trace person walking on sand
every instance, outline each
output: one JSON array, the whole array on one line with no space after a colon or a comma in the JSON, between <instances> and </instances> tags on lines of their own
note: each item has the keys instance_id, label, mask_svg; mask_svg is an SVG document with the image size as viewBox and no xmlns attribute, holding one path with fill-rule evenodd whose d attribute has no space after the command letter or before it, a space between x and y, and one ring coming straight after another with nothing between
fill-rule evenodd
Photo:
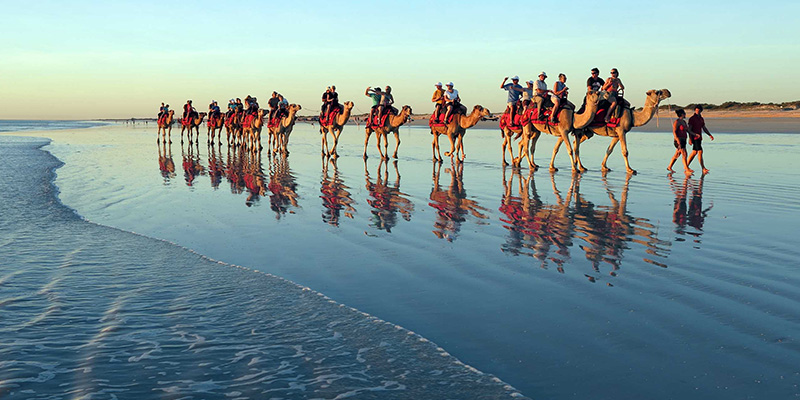
<instances>
[{"instance_id":1,"label":"person walking on sand","mask_svg":"<svg viewBox=\"0 0 800 400\"><path fill-rule=\"evenodd\" d=\"M684 109L679 109L675 111L678 118L673 122L673 131L674 145L676 150L667 168L668 171L675 172L672 168L678 157L681 156L683 161L684 168L687 175L695 172L688 167L686 147L688 126L685 120L686 113Z\"/></svg>"},{"instance_id":2,"label":"person walking on sand","mask_svg":"<svg viewBox=\"0 0 800 400\"><path fill-rule=\"evenodd\" d=\"M714 139L713 135L709 132L701 115L703 108L700 104L695 107L695 114L688 120L689 130L689 136L688 134L689 143L692 144L693 150L690 156L688 157L687 166L691 163L696 155L699 161L704 175L710 171L704 166L702 143L702 133L704 132L711 138L712 142Z\"/></svg>"}]
</instances>

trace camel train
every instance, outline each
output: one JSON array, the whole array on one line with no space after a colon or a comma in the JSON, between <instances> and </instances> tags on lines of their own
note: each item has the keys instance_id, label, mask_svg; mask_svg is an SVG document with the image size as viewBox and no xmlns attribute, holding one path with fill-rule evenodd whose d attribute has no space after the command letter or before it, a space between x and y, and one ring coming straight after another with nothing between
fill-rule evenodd
<instances>
[{"instance_id":1,"label":"camel train","mask_svg":"<svg viewBox=\"0 0 800 400\"><path fill-rule=\"evenodd\" d=\"M529 168L533 170L540 168L534 160L536 145L543 132L556 138L549 165L550 171L556 171L555 160L561 146L565 145L572 171L587 171L580 159L580 144L596 135L609 137L611 141L601 164L602 171L609 171L607 160L619 142L627 173L637 172L630 166L626 135L633 128L645 125L653 118L661 101L672 96L668 89L647 91L644 108L636 110L620 96L616 110L609 111L613 103L606 91L588 90L584 105L578 113L574 104L566 100L557 107L545 101L540 104L532 101L521 103L513 118L509 108L498 118L502 136L501 152L503 166L510 165L506 158L507 152L513 168L519 168L526 159ZM267 116L264 109L251 112L234 111L223 115L212 115L207 122L207 143L222 145L222 132L225 131L228 146L239 146L255 151L261 151L261 132L265 124L268 131L267 147L270 154L289 155L288 142L302 106L290 103ZM439 143L441 134L450 140L450 149L443 153L454 162L463 162L466 157L464 142L466 131L480 122L494 117L488 109L476 104L471 111L456 101L448 112L444 112L445 101L431 115L428 122L432 138L432 160L439 163L443 161ZM399 110L389 106L386 112L370 116L366 121L363 158L368 159L367 146L374 132L381 160L389 160L388 136L394 134L395 146L391 157L397 159L400 142L399 128L411 120L412 108L406 104ZM318 117L322 157L339 158L337 149L340 135L350 120L354 103L346 100L343 104L330 107ZM181 143L185 131L190 144L199 137L199 128L208 114L203 112L199 113L193 110L181 120ZM170 137L175 111L162 112L158 120L158 142L171 143ZM518 142L516 156L514 150L514 141Z\"/></svg>"}]
</instances>

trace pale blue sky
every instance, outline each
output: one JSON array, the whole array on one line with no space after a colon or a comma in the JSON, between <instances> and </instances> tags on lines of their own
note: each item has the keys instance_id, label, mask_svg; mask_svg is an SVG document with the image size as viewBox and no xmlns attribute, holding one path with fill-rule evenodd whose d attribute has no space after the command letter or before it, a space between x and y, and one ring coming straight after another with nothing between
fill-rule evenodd
<instances>
[{"instance_id":1,"label":"pale blue sky","mask_svg":"<svg viewBox=\"0 0 800 400\"><path fill-rule=\"evenodd\" d=\"M800 99L794 71L800 66L800 2L779 1L765 2L721 1L656 3L623 1L605 2L471 2L293 1L272 5L259 2L152 2L41 1L34 4L0 1L5 16L0 26L2 62L0 66L0 118L110 118L153 115L162 100L177 108L190 98L203 109L210 99L221 101L251 94L263 101L276 89L310 113L319 110L319 96L326 86L336 83L342 100L356 100L357 111L367 111L368 99L362 96L366 85L392 85L398 103L412 105L417 113L428 112L433 82L453 80L468 105L479 103L499 112L505 101L505 93L497 87L504 76L517 74L531 80L544 69L551 84L559 72L567 73L572 101L579 101L590 67L598 66L604 78L612 66L619 69L630 100L640 106L647 88L670 88L674 103L740 101L784 101Z\"/></svg>"}]
</instances>

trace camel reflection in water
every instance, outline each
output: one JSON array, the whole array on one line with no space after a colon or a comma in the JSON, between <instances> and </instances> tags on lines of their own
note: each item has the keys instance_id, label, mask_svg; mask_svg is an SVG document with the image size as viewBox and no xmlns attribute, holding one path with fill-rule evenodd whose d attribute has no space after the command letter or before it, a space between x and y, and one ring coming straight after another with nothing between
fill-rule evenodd
<instances>
[{"instance_id":1,"label":"camel reflection in water","mask_svg":"<svg viewBox=\"0 0 800 400\"><path fill-rule=\"evenodd\" d=\"M205 175L205 168L201 163L199 153L199 147L195 147L190 143L188 146L188 151L184 149L183 142L181 146L183 163L182 164L186 186L193 186L195 178L200 175Z\"/></svg>"},{"instance_id":2,"label":"camel reflection in water","mask_svg":"<svg viewBox=\"0 0 800 400\"><path fill-rule=\"evenodd\" d=\"M467 216L471 216L476 219L475 223L483 225L488 223L483 221L489 218L484 214L487 210L479 205L476 201L468 199L463 183L463 163L457 163L445 169L451 176L451 182L448 190L442 190L439 184L439 179L442 163L433 162L433 187L431 192L429 205L436 210L436 219L433 232L438 238L446 239L451 242L457 238L461 228L461 224L467 220Z\"/></svg>"},{"instance_id":3,"label":"camel reflection in water","mask_svg":"<svg viewBox=\"0 0 800 400\"><path fill-rule=\"evenodd\" d=\"M345 217L353 219L356 211L353 206L354 202L348 189L339 175L335 157L322 157L322 178L320 184L320 189L323 208L322 220L326 223L333 226L339 226L340 217L343 211ZM332 178L329 174L329 166L332 166L333 171Z\"/></svg>"},{"instance_id":4,"label":"camel reflection in water","mask_svg":"<svg viewBox=\"0 0 800 400\"><path fill-rule=\"evenodd\" d=\"M168 184L172 178L176 177L175 169L175 165L173 159L171 147L171 142L169 143L164 143L163 147L159 142L158 148L159 154L159 169L162 176L165 184Z\"/></svg>"},{"instance_id":5,"label":"camel reflection in water","mask_svg":"<svg viewBox=\"0 0 800 400\"><path fill-rule=\"evenodd\" d=\"M269 173L270 177L267 187L270 200L270 208L276 213L276 219L279 219L287 213L294 214L293 208L299 208L298 202L299 196L296 191L297 187L296 178L291 171L288 160L287 155L279 155L269 158Z\"/></svg>"},{"instance_id":6,"label":"camel reflection in water","mask_svg":"<svg viewBox=\"0 0 800 400\"><path fill-rule=\"evenodd\" d=\"M208 145L208 173L210 180L211 185L214 190L218 189L223 177L225 174L225 166L216 149L213 145Z\"/></svg>"},{"instance_id":7,"label":"camel reflection in water","mask_svg":"<svg viewBox=\"0 0 800 400\"><path fill-rule=\"evenodd\" d=\"M647 255L642 261L654 265L666 268L668 265L658 260L665 260L669 252L670 242L658 239L656 226L650 223L648 219L631 216L627 210L627 202L629 190L629 185L632 174L627 174L618 199L614 192L609 186L605 174L602 180L612 206L597 206L581 196L579 189L581 175L577 174L574 178L575 194L575 216L574 221L576 233L575 237L581 239L585 244L578 246L585 252L586 258L591 262L595 272L600 273L603 262L611 266L610 276L616 276L624 255L624 250L629 249L629 242L638 244L644 247ZM595 277L586 274L590 281L594 281Z\"/></svg>"},{"instance_id":8,"label":"camel reflection in water","mask_svg":"<svg viewBox=\"0 0 800 400\"><path fill-rule=\"evenodd\" d=\"M700 243L700 239L708 212L713 208L713 204L704 209L702 197L703 193L703 187L705 175L702 175L698 181L693 181L689 175L685 175L680 185L674 178L672 173L667 176L675 197L673 211L673 222L675 225L675 234L694 236L694 243ZM685 239L678 237L675 241L685 241ZM691 199L687 200L691 188ZM693 230L687 230L687 226L695 229Z\"/></svg>"},{"instance_id":9,"label":"camel reflection in water","mask_svg":"<svg viewBox=\"0 0 800 400\"><path fill-rule=\"evenodd\" d=\"M646 219L631 216L627 210L628 191L631 175L627 176L618 195L611 189L606 178L602 180L610 201L610 206L596 205L580 194L581 174L573 174L567 196L563 197L555 185L554 174L549 176L556 199L556 204L544 204L537 193L533 176L522 177L519 171L514 171L510 180L503 176L504 194L500 209L504 216L501 220L509 233L501 249L506 253L531 256L539 260L544 269L549 261L556 265L559 272L564 273L564 264L571 258L570 249L575 243L591 264L593 273L600 273L603 264L610 266L609 275L616 276L624 256L624 250L629 249L631 244L642 245L646 255L641 261L657 266L668 267L662 262L669 253L670 242L657 238L657 228ZM513 181L515 177L519 179L518 196L513 195ZM590 281L595 282L599 277L584 273Z\"/></svg>"},{"instance_id":10,"label":"camel reflection in water","mask_svg":"<svg viewBox=\"0 0 800 400\"><path fill-rule=\"evenodd\" d=\"M370 225L391 234L391 229L397 225L397 214L399 213L405 221L409 221L414 211L414 206L412 202L405 197L408 195L400 191L400 177L397 160L393 161L393 166L395 178L394 183L389 183L388 161L381 159L379 162L376 174L376 181L373 183L368 171L367 159L364 159L364 169L366 188L369 194L367 202L371 207L371 212L372 216Z\"/></svg>"},{"instance_id":11,"label":"camel reflection in water","mask_svg":"<svg viewBox=\"0 0 800 400\"><path fill-rule=\"evenodd\" d=\"M556 187L554 175L550 175L553 192L557 200L556 204L544 204L537 192L532 170L526 176L522 176L519 169L513 169L510 180L506 179L506 168L503 167L503 182L504 192L500 209L504 216L499 218L509 232L505 243L500 247L503 252L518 255L526 255L539 259L542 268L547 268L548 260L557 265L557 269L563 273L563 265L570 258L569 248L572 244L574 229L570 206L574 190L574 184L570 187L565 199ZM517 196L513 195L514 177L518 178Z\"/></svg>"}]
</instances>

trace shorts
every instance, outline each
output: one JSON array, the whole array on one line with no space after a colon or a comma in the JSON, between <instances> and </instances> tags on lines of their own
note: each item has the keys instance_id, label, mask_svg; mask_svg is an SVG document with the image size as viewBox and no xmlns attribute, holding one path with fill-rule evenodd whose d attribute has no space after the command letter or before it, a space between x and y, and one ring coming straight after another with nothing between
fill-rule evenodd
<instances>
[{"instance_id":1,"label":"shorts","mask_svg":"<svg viewBox=\"0 0 800 400\"><path fill-rule=\"evenodd\" d=\"M551 95L550 98L550 99L555 105L556 101L558 101L563 103L562 99L559 97L555 95Z\"/></svg>"},{"instance_id":2,"label":"shorts","mask_svg":"<svg viewBox=\"0 0 800 400\"><path fill-rule=\"evenodd\" d=\"M692 141L692 150L695 151L702 151L702 140L696 139Z\"/></svg>"},{"instance_id":3,"label":"shorts","mask_svg":"<svg viewBox=\"0 0 800 400\"><path fill-rule=\"evenodd\" d=\"M674 140L673 143L676 149L686 149L687 139L685 138L679 138L678 140Z\"/></svg>"}]
</instances>

